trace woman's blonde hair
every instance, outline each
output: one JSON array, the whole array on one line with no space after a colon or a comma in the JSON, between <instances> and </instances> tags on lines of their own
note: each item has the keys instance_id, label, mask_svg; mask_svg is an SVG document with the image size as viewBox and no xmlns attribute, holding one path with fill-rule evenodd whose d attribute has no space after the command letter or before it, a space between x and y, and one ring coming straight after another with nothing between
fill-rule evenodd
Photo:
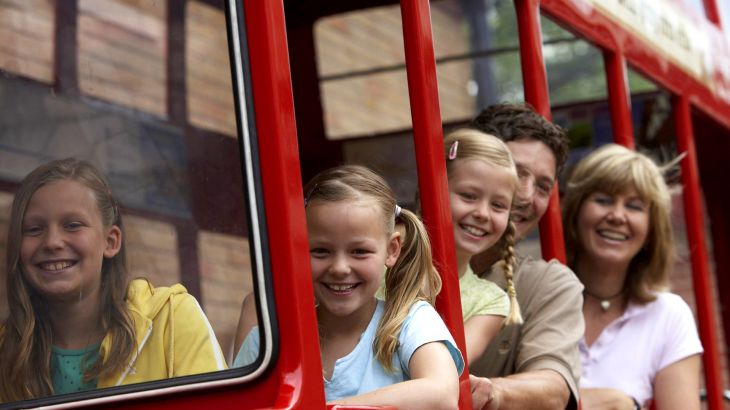
<instances>
[{"instance_id":1,"label":"woman's blonde hair","mask_svg":"<svg viewBox=\"0 0 730 410\"><path fill-rule=\"evenodd\" d=\"M589 196L596 191L611 195L617 195L633 188L648 207L649 217L649 229L644 247L633 257L628 269L625 286L625 291L630 300L645 304L655 299L653 291L666 289L668 284L668 268L674 260L674 246L670 215L671 209L671 195L663 177L663 171L647 156L616 144L607 144L596 150L578 163L569 178L566 192L562 201L565 226L565 237L568 265L581 277L575 266L582 248L578 233L577 220L581 207Z\"/></svg>"},{"instance_id":2,"label":"woman's blonde hair","mask_svg":"<svg viewBox=\"0 0 730 410\"><path fill-rule=\"evenodd\" d=\"M426 229L418 217L409 210L397 208L394 194L383 178L365 167L353 165L347 165L330 169L317 174L305 187L305 207L317 201L336 202L355 200L369 200L374 202L378 208L388 237L394 232L396 222L402 223L405 228L400 254L394 265L385 272L385 300L384 313L377 328L373 349L378 360L386 371L394 371L392 360L399 343L398 338L401 327L413 303L421 299L433 304L441 286L440 277L432 262L432 253Z\"/></svg>"},{"instance_id":3,"label":"woman's blonde hair","mask_svg":"<svg viewBox=\"0 0 730 410\"><path fill-rule=\"evenodd\" d=\"M469 159L477 159L493 166L506 169L513 178L513 192L516 191L519 181L515 164L511 154L505 143L495 136L473 129L456 129L447 135L444 141L444 148L447 172L450 179L456 160ZM505 231L497 244L503 250L502 266L507 286L507 290L510 300L510 310L504 325L523 323L519 305L517 300L513 277L516 263L516 254L514 249L515 237L515 228L513 222L509 221ZM485 180L485 184L490 183Z\"/></svg>"},{"instance_id":4,"label":"woman's blonde hair","mask_svg":"<svg viewBox=\"0 0 730 410\"><path fill-rule=\"evenodd\" d=\"M43 297L34 290L23 274L20 253L22 238L22 224L27 207L34 193L41 187L62 180L71 180L81 183L92 192L105 227L117 226L123 231L121 215L108 185L97 169L87 162L74 159L65 159L51 162L36 168L22 181L13 201L7 238L6 273L7 296L9 316L0 330L0 402L5 402L36 398L53 394L51 375L51 355L52 333ZM101 328L105 334L112 337L113 343L109 352L100 352L100 358L85 371L82 379L86 382L123 370L135 347L135 336L132 321L126 309L127 274L124 245L113 258L103 260L101 276L100 295Z\"/></svg>"}]
</instances>

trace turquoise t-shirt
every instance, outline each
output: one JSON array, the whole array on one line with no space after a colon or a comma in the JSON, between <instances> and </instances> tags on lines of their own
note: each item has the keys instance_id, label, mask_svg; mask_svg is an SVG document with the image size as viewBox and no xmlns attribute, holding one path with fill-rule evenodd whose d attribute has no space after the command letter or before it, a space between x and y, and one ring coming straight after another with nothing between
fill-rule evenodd
<instances>
[{"instance_id":1,"label":"turquoise t-shirt","mask_svg":"<svg viewBox=\"0 0 730 410\"><path fill-rule=\"evenodd\" d=\"M61 394L78 392L96 389L97 380L92 380L87 383L83 383L83 374L86 369L96 361L99 355L99 351L100 343L97 343L82 349L63 349L52 345L51 365L54 394Z\"/></svg>"}]
</instances>

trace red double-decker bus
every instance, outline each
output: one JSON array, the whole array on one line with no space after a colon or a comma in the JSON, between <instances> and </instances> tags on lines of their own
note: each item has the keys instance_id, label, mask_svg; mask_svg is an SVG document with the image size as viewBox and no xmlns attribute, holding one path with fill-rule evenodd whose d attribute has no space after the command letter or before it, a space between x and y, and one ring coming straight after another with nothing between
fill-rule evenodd
<instances>
[{"instance_id":1,"label":"red double-decker bus","mask_svg":"<svg viewBox=\"0 0 730 410\"><path fill-rule=\"evenodd\" d=\"M694 308L703 345L703 383L707 408L721 409L728 376L726 337L730 324L721 307L730 299L730 258L722 251L730 242L730 222L723 211L730 203L722 167L730 156L730 29L730 4L720 0L368 0L12 0L1 2L0 102L0 245L4 259L11 200L25 174L49 160L70 157L88 160L105 173L123 208L130 276L145 276L157 287L180 282L199 300L230 364L243 297L254 292L263 342L258 359L251 365L210 373L1 404L0 408L63 408L85 406L109 408L326 408L309 264L302 183L320 170L342 163L362 163L380 171L395 189L400 204L411 206L417 193L444 285L436 305L462 350L464 345L442 146L444 130L463 125L489 103L527 100L541 114L566 128L572 145L568 167L595 147L613 141L667 160L687 153L675 182L673 225L680 249L672 274L673 289ZM537 236L526 238L520 252L565 261L557 186ZM460 408L471 409L468 376L462 375ZM0 298L7 300L3 271ZM8 307L1 303L0 320L8 316Z\"/></svg>"}]
</instances>

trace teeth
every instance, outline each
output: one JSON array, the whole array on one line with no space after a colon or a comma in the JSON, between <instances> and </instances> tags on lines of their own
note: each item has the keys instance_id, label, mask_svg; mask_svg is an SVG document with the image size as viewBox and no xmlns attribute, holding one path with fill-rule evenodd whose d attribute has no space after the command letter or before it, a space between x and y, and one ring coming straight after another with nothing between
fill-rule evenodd
<instances>
[{"instance_id":1,"label":"teeth","mask_svg":"<svg viewBox=\"0 0 730 410\"><path fill-rule=\"evenodd\" d=\"M627 235L612 231L602 230L601 230L597 233L603 237L614 240L624 240L629 239Z\"/></svg>"},{"instance_id":2,"label":"teeth","mask_svg":"<svg viewBox=\"0 0 730 410\"><path fill-rule=\"evenodd\" d=\"M464 225L462 225L462 228L466 231L472 235L477 236L482 236L486 235L486 231L479 229L475 227Z\"/></svg>"},{"instance_id":3,"label":"teeth","mask_svg":"<svg viewBox=\"0 0 730 410\"><path fill-rule=\"evenodd\" d=\"M55 271L64 269L73 265L74 264L69 261L63 261L59 262L55 262L43 263L40 265L42 269L50 271Z\"/></svg>"},{"instance_id":4,"label":"teeth","mask_svg":"<svg viewBox=\"0 0 730 410\"><path fill-rule=\"evenodd\" d=\"M346 291L353 289L356 285L357 284L326 284L328 285L326 286L335 291L341 292Z\"/></svg>"}]
</instances>

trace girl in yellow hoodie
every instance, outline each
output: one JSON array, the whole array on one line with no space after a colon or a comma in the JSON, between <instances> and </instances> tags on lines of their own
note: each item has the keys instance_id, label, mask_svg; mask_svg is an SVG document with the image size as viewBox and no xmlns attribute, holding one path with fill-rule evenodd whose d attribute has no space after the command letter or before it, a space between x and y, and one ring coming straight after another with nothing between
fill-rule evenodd
<instances>
[{"instance_id":1,"label":"girl in yellow hoodie","mask_svg":"<svg viewBox=\"0 0 730 410\"><path fill-rule=\"evenodd\" d=\"M87 162L71 159L49 162L31 172L21 183L13 202L8 233L6 267L9 316L0 329L0 403L221 370L225 368L225 361L211 327L197 301L180 285L157 289L144 279L137 279L128 284L121 215L108 185L99 172Z\"/></svg>"}]
</instances>

